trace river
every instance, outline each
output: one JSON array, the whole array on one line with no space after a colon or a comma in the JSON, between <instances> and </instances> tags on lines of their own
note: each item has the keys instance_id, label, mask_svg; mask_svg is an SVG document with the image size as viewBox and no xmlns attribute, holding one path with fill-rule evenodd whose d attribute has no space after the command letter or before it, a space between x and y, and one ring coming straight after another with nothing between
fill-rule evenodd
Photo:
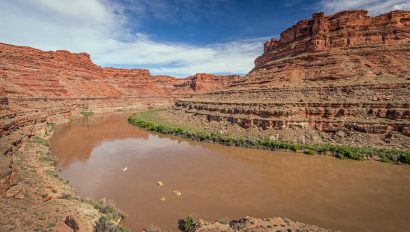
<instances>
[{"instance_id":1,"label":"river","mask_svg":"<svg viewBox=\"0 0 410 232\"><path fill-rule=\"evenodd\" d=\"M410 166L389 164L373 161L340 160L333 157L323 156L313 156L289 152L275 152L232 147L214 144L185 141L179 138L151 133L127 123L128 113L95 115L75 120L57 127L51 141L53 153L57 158L61 176L77 189L80 196L97 200L103 198L129 214L128 218L122 223L133 231L138 231L151 225L159 226L163 229L177 231L178 221L189 215L207 220L234 219L249 216L262 218L279 216L325 228L347 231L410 231ZM163 188L157 185L158 180L164 182ZM173 193L174 190L181 192L180 197Z\"/></svg>"}]
</instances>

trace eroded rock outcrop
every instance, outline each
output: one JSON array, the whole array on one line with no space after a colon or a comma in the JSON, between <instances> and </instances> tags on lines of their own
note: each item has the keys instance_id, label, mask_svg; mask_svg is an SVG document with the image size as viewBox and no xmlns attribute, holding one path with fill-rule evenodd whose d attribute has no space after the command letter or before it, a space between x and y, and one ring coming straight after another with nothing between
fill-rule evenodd
<instances>
[{"instance_id":1,"label":"eroded rock outcrop","mask_svg":"<svg viewBox=\"0 0 410 232\"><path fill-rule=\"evenodd\" d=\"M280 40L273 39L264 43L264 53L255 60L255 68L249 73L246 81L246 85L266 85L279 87L300 85L304 86L338 84L350 82L369 82L379 78L387 82L389 78L398 79L405 79L409 77L408 59L410 52L409 46L410 40L410 13L406 11L395 11L374 17L367 16L367 11L344 11L331 16L326 16L322 13L314 14L311 20L303 20L281 33Z\"/></svg>"},{"instance_id":2,"label":"eroded rock outcrop","mask_svg":"<svg viewBox=\"0 0 410 232\"><path fill-rule=\"evenodd\" d=\"M0 154L12 154L19 146L24 138L35 135L40 129L44 130L47 124L62 121L84 111L102 112L107 111L128 110L167 105L173 103L176 97L186 96L197 93L212 91L230 84L239 79L239 76L221 76L206 74L198 74L192 77L184 78L176 78L162 75L154 76L150 74L149 70L139 69L127 69L103 68L93 64L88 53L81 53L77 54L61 50L53 52L45 52L34 48L4 44L0 43L0 106L1 110L0 119ZM8 167L2 170L8 171ZM7 159L5 155L1 158Z\"/></svg>"},{"instance_id":3,"label":"eroded rock outcrop","mask_svg":"<svg viewBox=\"0 0 410 232\"><path fill-rule=\"evenodd\" d=\"M364 10L358 10L354 11L346 11L340 12L331 16L325 16L324 12L313 14L312 19L299 21L298 23L282 32L278 41L273 37L270 41L266 41L264 45L264 54L255 60L255 64L256 68L274 59L309 52L317 52L324 51L331 48L341 48L358 46L381 45L393 45L408 44L410 40L410 13L407 11L394 11L374 17L367 16L368 12Z\"/></svg>"},{"instance_id":4,"label":"eroded rock outcrop","mask_svg":"<svg viewBox=\"0 0 410 232\"><path fill-rule=\"evenodd\" d=\"M171 104L178 97L215 90L231 83L237 79L227 76L209 75L203 78L176 78L162 75L154 76L148 70L138 69L120 69L99 67L92 62L88 53L77 54L66 51L45 52L34 48L10 45L0 43L0 203L0 207L5 216L0 222L0 231L42 230L46 228L38 225L48 223L50 231L54 224L64 231L67 226L59 224L63 219L56 218L64 212L54 212L56 207L72 210L78 220L69 217L64 223L68 225L76 232L79 225L86 231L91 231L95 213L93 208L80 211L90 205L62 199L56 193L58 188L58 194L72 193L56 175L53 168L44 165L38 158L49 152L43 145L30 141L37 136L44 136L55 123L61 123L87 112L110 112L124 110L144 109L148 107L157 107ZM41 219L35 219L35 223L27 223L35 209ZM16 214L25 215L23 219L14 221L8 219ZM93 215L91 219L84 216L87 210L87 215ZM45 194L46 191L51 191L50 195ZM50 182L54 182L51 190Z\"/></svg>"},{"instance_id":5,"label":"eroded rock outcrop","mask_svg":"<svg viewBox=\"0 0 410 232\"><path fill-rule=\"evenodd\" d=\"M281 33L280 40L273 39L264 43L264 53L255 60L255 67L246 77L219 91L181 99L176 102L173 113L179 118L183 118L190 123L200 126L207 122L219 130L265 137L273 137L300 143L334 143L388 147L410 147L409 131L410 123L410 69L408 62L410 58L410 11L395 11L374 17L367 16L366 10L343 11L327 17L322 13L317 13L309 20L303 20ZM242 131L234 125L242 127Z\"/></svg>"},{"instance_id":6,"label":"eroded rock outcrop","mask_svg":"<svg viewBox=\"0 0 410 232\"><path fill-rule=\"evenodd\" d=\"M212 91L225 86L239 79L239 76L221 76L206 74L198 74L192 77L182 78L178 78L162 75L151 75L149 70L139 69L127 69L103 68L96 65L91 61L89 54L85 53L76 54L61 50L53 52L46 52L36 49L28 47L16 46L0 43L0 96L39 97L112 97L118 98L127 97L142 97L149 98L151 97L174 98L196 93L203 93L207 91Z\"/></svg>"}]
</instances>

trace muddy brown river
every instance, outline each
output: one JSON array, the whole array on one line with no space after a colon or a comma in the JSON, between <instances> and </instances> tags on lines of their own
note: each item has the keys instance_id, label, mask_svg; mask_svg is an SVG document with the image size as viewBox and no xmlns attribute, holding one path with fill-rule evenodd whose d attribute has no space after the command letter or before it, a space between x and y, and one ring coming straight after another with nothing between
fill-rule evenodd
<instances>
[{"instance_id":1,"label":"muddy brown river","mask_svg":"<svg viewBox=\"0 0 410 232\"><path fill-rule=\"evenodd\" d=\"M410 166L389 164L372 161L364 161L340 160L333 157L307 155L288 152L273 152L186 141L173 137L154 134L128 124L127 120L128 114L120 114L97 115L72 121L57 128L52 140L53 153L57 156L61 175L77 188L80 196L97 200L103 198L125 211L130 216L122 223L133 231L138 231L151 225L159 226L163 229L177 231L178 221L189 215L207 220L235 219L247 216L264 218L278 216L326 228L347 231L410 231ZM162 181L165 187L159 188L156 181ZM174 189L180 191L182 196L173 195Z\"/></svg>"}]
</instances>

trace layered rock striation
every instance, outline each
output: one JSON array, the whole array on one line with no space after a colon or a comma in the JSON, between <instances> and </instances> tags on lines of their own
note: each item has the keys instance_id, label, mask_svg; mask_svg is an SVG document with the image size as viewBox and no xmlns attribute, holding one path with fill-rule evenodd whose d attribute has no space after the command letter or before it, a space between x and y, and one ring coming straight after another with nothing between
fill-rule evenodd
<instances>
[{"instance_id":1,"label":"layered rock striation","mask_svg":"<svg viewBox=\"0 0 410 232\"><path fill-rule=\"evenodd\" d=\"M264 43L264 53L255 60L255 67L249 74L246 83L250 85L267 84L277 86L300 84L308 86L315 85L324 85L348 82L369 81L383 77L390 78L408 78L409 72L408 64L410 36L410 13L406 11L395 11L374 17L367 16L367 11L344 11L331 16L326 16L322 13L314 14L311 20L302 20L295 25L282 32L279 40L273 39Z\"/></svg>"},{"instance_id":2,"label":"layered rock striation","mask_svg":"<svg viewBox=\"0 0 410 232\"><path fill-rule=\"evenodd\" d=\"M161 75L151 75L148 70L140 69L127 69L105 68L95 65L91 60L89 54L83 53L77 54L62 50L46 52L29 47L17 46L0 43L0 155L0 207L10 203L1 197L9 199L25 196L23 189L31 188L19 182L25 169L15 162L16 154L25 155L32 155L29 150L24 150L30 143L30 138L37 135L43 135L55 123L60 123L78 115L82 112L108 112L126 110L144 109L148 107L157 107L173 103L175 98L215 90L239 80L240 76L222 76L207 74L199 74L185 78L177 78ZM19 191L15 191L14 186L19 186Z\"/></svg>"},{"instance_id":3,"label":"layered rock striation","mask_svg":"<svg viewBox=\"0 0 410 232\"><path fill-rule=\"evenodd\" d=\"M34 48L4 44L0 43L0 102L1 112L0 117L1 153L4 154L11 150L10 145L17 145L23 136L32 136L35 125L43 127L48 123L52 123L62 118L68 118L82 111L92 111L96 112L146 108L170 104L178 97L215 90L239 80L240 76L220 76L209 74L197 74L191 77L183 78L176 78L162 75L154 76L148 70L140 69L126 69L104 68L93 64L88 53L81 53L77 54L61 50L53 52L45 52Z\"/></svg>"},{"instance_id":4,"label":"layered rock striation","mask_svg":"<svg viewBox=\"0 0 410 232\"><path fill-rule=\"evenodd\" d=\"M173 113L186 120L199 125L210 124L222 131L231 131L236 134L252 135L303 143L336 143L363 146L361 145L410 148L410 64L410 11L395 11L374 17L367 16L367 11L358 11L346 11L327 16L322 13L314 14L311 20L303 20L281 33L280 40L273 39L264 43L264 53L255 60L255 68L244 78L221 90L192 97L179 99L175 104Z\"/></svg>"},{"instance_id":5,"label":"layered rock striation","mask_svg":"<svg viewBox=\"0 0 410 232\"><path fill-rule=\"evenodd\" d=\"M313 14L312 19L299 21L298 23L282 32L278 41L274 38L264 43L264 53L254 61L257 68L269 61L283 57L301 54L307 52L318 52L325 51L331 48L343 48L357 46L386 45L391 45L408 44L410 40L410 13L407 11L394 11L374 17L367 16L368 12L364 10L357 10L353 11L345 11L337 13L331 16L326 16L323 12Z\"/></svg>"},{"instance_id":6,"label":"layered rock striation","mask_svg":"<svg viewBox=\"0 0 410 232\"><path fill-rule=\"evenodd\" d=\"M161 75L156 76L150 74L149 70L139 69L127 69L105 68L96 65L91 61L89 53L81 53L77 54L62 50L47 52L28 47L16 46L0 43L0 96L34 97L128 97L155 97L172 98L197 93L202 93L208 91L212 91L225 86L235 81L239 80L239 76L220 76L208 74L198 74L192 77L182 78L177 78Z\"/></svg>"}]
</instances>

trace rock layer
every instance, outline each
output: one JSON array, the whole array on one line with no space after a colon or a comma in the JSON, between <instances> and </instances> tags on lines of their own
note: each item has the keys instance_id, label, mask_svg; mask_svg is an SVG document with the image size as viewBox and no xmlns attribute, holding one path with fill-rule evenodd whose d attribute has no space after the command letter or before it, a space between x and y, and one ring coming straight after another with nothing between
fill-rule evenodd
<instances>
[{"instance_id":1,"label":"rock layer","mask_svg":"<svg viewBox=\"0 0 410 232\"><path fill-rule=\"evenodd\" d=\"M200 74L181 79L168 76L153 76L148 70L138 69L120 69L99 67L93 63L87 53L81 53L77 54L66 51L45 52L34 48L9 45L0 43L0 175L0 206L5 217L0 222L0 231L42 230L46 228L35 228L40 224L47 222L51 230L55 223L65 222L60 219L64 212L54 212L54 207L61 207L76 213L81 222L81 228L91 232L95 210L87 209L89 205L59 198L55 193L61 194L60 189L73 194L54 174L54 169L43 165L38 159L39 154L50 152L29 140L35 136L44 136L49 130L51 125L63 122L71 118L79 116L81 112L110 112L120 110L131 110L168 105L174 102L174 98L215 90L239 80L239 76L220 76L208 74ZM26 224L20 222L33 218L25 216L35 211L44 219L33 219L36 223ZM75 230L79 227L71 219L65 223ZM44 191L50 191L53 197L49 196L43 199ZM15 220L9 220L17 214L25 215ZM36 150L32 147L40 147L43 151ZM82 212L85 208L89 212Z\"/></svg>"},{"instance_id":2,"label":"rock layer","mask_svg":"<svg viewBox=\"0 0 410 232\"><path fill-rule=\"evenodd\" d=\"M252 133L256 136L273 137L294 142L323 143L335 143L389 147L410 148L410 64L410 11L395 11L374 17L367 16L367 11L346 11L329 16L319 13L314 14L311 20L303 20L281 33L280 40L273 39L264 43L264 53L255 60L255 68L244 78L225 89L188 98L182 98L176 102L173 113L179 118L184 118L191 123L200 125L206 122L223 131L246 134Z\"/></svg>"},{"instance_id":3,"label":"rock layer","mask_svg":"<svg viewBox=\"0 0 410 232\"><path fill-rule=\"evenodd\" d=\"M36 49L28 47L16 46L0 43L0 81L1 85L0 92L0 96L39 97L149 97L154 96L158 97L171 98L197 93L202 93L208 91L212 91L230 84L235 81L239 80L239 76L235 75L231 76L221 76L209 74L196 74L195 76L184 78L176 78L162 75L152 76L148 70L140 69L127 69L105 68L95 65L91 60L89 54L85 53L76 54L61 50L53 52L46 52Z\"/></svg>"},{"instance_id":4,"label":"rock layer","mask_svg":"<svg viewBox=\"0 0 410 232\"><path fill-rule=\"evenodd\" d=\"M90 111L97 112L138 109L161 106L173 103L175 98L215 90L239 80L240 76L220 76L209 74L197 74L191 77L183 78L176 78L168 76L152 76L148 70L140 69L120 69L99 67L92 62L88 53L77 54L61 50L53 52L45 52L34 48L10 45L0 43L0 105L1 109L0 120L0 154L12 154L18 147L22 139L36 134L38 128L44 128L47 123L54 123L71 117L83 111ZM2 156L1 160L7 156Z\"/></svg>"},{"instance_id":5,"label":"rock layer","mask_svg":"<svg viewBox=\"0 0 410 232\"><path fill-rule=\"evenodd\" d=\"M36 127L43 127L48 123L52 123L72 116L82 111L92 111L96 112L137 109L166 105L172 103L176 97L187 96L193 94L212 91L238 81L240 77L236 75L228 76L220 76L209 74L198 74L185 78L176 78L168 76L152 76L148 70L140 69L125 69L103 68L94 64L87 53L76 54L61 50L53 52L45 52L34 48L10 45L0 43L0 102L1 112L0 117L1 153L5 154L12 150L23 137L33 135Z\"/></svg>"},{"instance_id":6,"label":"rock layer","mask_svg":"<svg viewBox=\"0 0 410 232\"><path fill-rule=\"evenodd\" d=\"M264 54L255 60L256 68L272 60L284 57L301 54L307 52L318 52L327 50L333 48L341 48L359 46L382 45L391 45L408 44L410 40L410 13L406 11L394 11L374 17L369 17L366 10L358 10L354 11L348 11L340 12L331 16L325 16L323 12L319 13L313 14L312 19L299 21L298 23L282 32L279 40L273 39L264 43Z\"/></svg>"}]
</instances>

